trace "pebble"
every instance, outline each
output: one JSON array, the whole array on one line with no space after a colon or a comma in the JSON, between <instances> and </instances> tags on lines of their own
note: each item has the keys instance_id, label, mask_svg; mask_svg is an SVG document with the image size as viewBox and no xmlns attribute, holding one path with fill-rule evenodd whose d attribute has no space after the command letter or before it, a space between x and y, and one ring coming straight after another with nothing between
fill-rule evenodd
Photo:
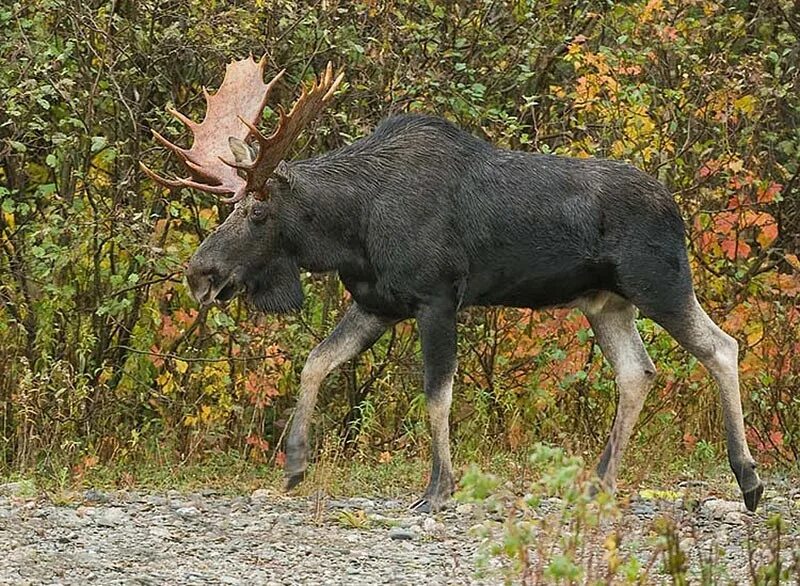
<instances>
[{"instance_id":1,"label":"pebble","mask_svg":"<svg viewBox=\"0 0 800 586\"><path fill-rule=\"evenodd\" d=\"M89 503L95 503L102 504L109 503L111 500L110 496L107 493L93 489L88 489L90 490L85 491L83 497L84 502Z\"/></svg>"},{"instance_id":2,"label":"pebble","mask_svg":"<svg viewBox=\"0 0 800 586\"><path fill-rule=\"evenodd\" d=\"M715 519L723 519L732 514L745 514L746 510L743 503L738 501L729 501L721 499L712 498L705 501L701 504L701 511L702 513Z\"/></svg>"},{"instance_id":3,"label":"pebble","mask_svg":"<svg viewBox=\"0 0 800 586\"><path fill-rule=\"evenodd\" d=\"M465 503L457 505L455 511L457 515L462 516L468 516L473 514L475 507L475 505L471 503Z\"/></svg>"},{"instance_id":4,"label":"pebble","mask_svg":"<svg viewBox=\"0 0 800 586\"><path fill-rule=\"evenodd\" d=\"M93 517L96 525L103 527L112 527L129 522L129 517L122 509L116 508L109 508L104 510L98 510L94 512Z\"/></svg>"},{"instance_id":5,"label":"pebble","mask_svg":"<svg viewBox=\"0 0 800 586\"><path fill-rule=\"evenodd\" d=\"M8 483L0 484L0 496L15 497L25 496L33 490L32 484L27 482L10 482Z\"/></svg>"},{"instance_id":6,"label":"pebble","mask_svg":"<svg viewBox=\"0 0 800 586\"><path fill-rule=\"evenodd\" d=\"M182 518L186 519L198 517L200 514L200 510L193 506L186 506L175 509L175 514Z\"/></svg>"},{"instance_id":7,"label":"pebble","mask_svg":"<svg viewBox=\"0 0 800 586\"><path fill-rule=\"evenodd\" d=\"M250 496L251 501L256 502L260 502L267 501L271 496L271 491L261 488L263 489L258 489L252 492Z\"/></svg>"},{"instance_id":8,"label":"pebble","mask_svg":"<svg viewBox=\"0 0 800 586\"><path fill-rule=\"evenodd\" d=\"M409 529L401 527L394 527L390 529L388 534L390 539L397 540L413 540L415 536L415 532Z\"/></svg>"}]
</instances>

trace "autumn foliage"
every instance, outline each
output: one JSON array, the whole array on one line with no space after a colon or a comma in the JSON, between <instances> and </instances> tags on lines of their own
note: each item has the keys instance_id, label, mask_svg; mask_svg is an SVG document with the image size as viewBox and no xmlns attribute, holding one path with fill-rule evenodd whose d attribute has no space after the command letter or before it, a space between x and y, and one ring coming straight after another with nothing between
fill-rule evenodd
<instances>
[{"instance_id":1,"label":"autumn foliage","mask_svg":"<svg viewBox=\"0 0 800 586\"><path fill-rule=\"evenodd\" d=\"M741 384L750 439L760 462L787 464L800 456L800 49L800 5L785 0L757 3L652 0L621 3L371 0L200 2L32 0L0 7L0 180L0 462L11 470L59 460L100 462L135 457L201 458L211 450L236 450L259 462L280 463L281 443L305 355L330 331L348 300L334 276L304 276L307 302L301 314L281 318L253 314L242 302L199 311L181 281L182 266L202 239L230 210L211 197L187 190L170 193L144 178L136 165L166 159L149 135L149 128L166 129L165 136L180 143L188 138L164 108L168 103L199 120L202 116L201 86L219 84L227 60L251 53L269 55L268 75L287 66L287 80L273 92L276 103L290 101L298 84L331 59L347 72L336 104L296 144L294 156L308 157L364 136L383 116L402 111L434 112L501 146L524 150L628 160L669 185L684 214L697 295L714 319L740 342ZM585 318L573 310L537 312L491 308L463 312L453 429L463 455L489 448L518 449L540 439L596 451L609 431L616 397L612 373L600 356ZM341 441L353 453L374 458L427 446L417 340L413 323L401 323L358 361L330 375L318 412L316 434ZM721 459L721 421L715 389L705 371L654 323L640 319L640 329L660 375L643 414L638 444L694 456L701 445ZM263 126L270 127L278 114L268 107Z\"/></svg>"}]
</instances>

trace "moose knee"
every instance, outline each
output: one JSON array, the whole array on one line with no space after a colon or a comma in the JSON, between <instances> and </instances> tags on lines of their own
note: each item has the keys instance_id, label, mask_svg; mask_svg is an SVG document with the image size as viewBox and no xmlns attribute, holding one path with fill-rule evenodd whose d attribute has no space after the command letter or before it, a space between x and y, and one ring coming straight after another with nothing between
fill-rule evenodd
<instances>
[{"instance_id":1,"label":"moose knee","mask_svg":"<svg viewBox=\"0 0 800 586\"><path fill-rule=\"evenodd\" d=\"M637 394L646 392L651 386L656 376L656 369L652 364L646 365L643 364L628 368L623 371L617 373L616 379L617 385L623 395L632 392Z\"/></svg>"},{"instance_id":2,"label":"moose knee","mask_svg":"<svg viewBox=\"0 0 800 586\"><path fill-rule=\"evenodd\" d=\"M301 372L301 386L305 387L312 386L318 386L330 371L331 367L330 360L325 351L317 347L312 350L307 359Z\"/></svg>"},{"instance_id":3,"label":"moose knee","mask_svg":"<svg viewBox=\"0 0 800 586\"><path fill-rule=\"evenodd\" d=\"M693 349L692 351L698 359L712 369L712 371L718 368L724 370L737 370L738 366L738 356L739 344L734 338L717 327L710 344L703 344L702 348Z\"/></svg>"}]
</instances>

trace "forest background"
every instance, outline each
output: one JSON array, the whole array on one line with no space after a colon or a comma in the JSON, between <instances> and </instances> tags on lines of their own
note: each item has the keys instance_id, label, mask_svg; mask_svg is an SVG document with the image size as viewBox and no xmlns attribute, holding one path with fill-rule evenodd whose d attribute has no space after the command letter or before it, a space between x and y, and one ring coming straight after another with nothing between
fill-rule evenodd
<instances>
[{"instance_id":1,"label":"forest background","mask_svg":"<svg viewBox=\"0 0 800 586\"><path fill-rule=\"evenodd\" d=\"M295 157L312 156L363 137L386 115L405 111L435 113L502 147L582 157L595 156L627 160L668 184L685 216L697 295L716 322L740 341L741 381L749 441L763 466L792 466L800 452L800 1L649 0L620 3L567 1L297 0L26 0L0 6L0 388L0 470L4 475L36 470L78 478L95 468L112 464L130 477L133 463L182 464L234 453L238 461L279 469L283 456L280 441L292 408L302 363L312 347L328 334L349 301L335 275L305 275L306 304L299 314L278 317L255 314L242 302L199 310L182 282L182 270L197 244L231 209L212 197L188 190L169 192L142 176L138 161L163 169L168 154L151 139L151 128L180 143L187 133L164 109L170 104L198 120L203 116L202 86L217 87L228 61L248 55L268 55L267 75L288 68L264 115L263 128L274 125L277 103L289 105L300 89L329 59L347 72L334 103L295 144ZM610 428L615 406L613 374L598 351L587 322L578 312L474 308L462 313L453 423L457 464L500 452L522 452L536 440L558 444L595 458ZM317 412L314 442L371 465L429 450L417 336L413 323L400 323L366 355L329 376ZM659 372L630 451L652 471L688 462L724 462L718 392L703 368L654 323L639 319L640 330Z\"/></svg>"}]
</instances>

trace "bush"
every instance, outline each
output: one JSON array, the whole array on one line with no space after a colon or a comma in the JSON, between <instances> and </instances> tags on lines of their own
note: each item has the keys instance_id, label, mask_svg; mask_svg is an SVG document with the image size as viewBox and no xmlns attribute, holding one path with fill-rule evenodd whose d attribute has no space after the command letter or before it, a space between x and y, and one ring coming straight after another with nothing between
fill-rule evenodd
<instances>
[{"instance_id":1,"label":"bush","mask_svg":"<svg viewBox=\"0 0 800 586\"><path fill-rule=\"evenodd\" d=\"M2 6L0 142L0 272L0 367L0 454L6 469L25 469L45 460L93 453L103 460L133 457L160 441L160 450L183 460L217 450L242 450L258 460L276 457L302 360L335 323L348 297L332 276L305 277L308 302L301 314L281 318L254 315L241 303L197 312L181 281L181 267L201 239L229 210L191 190L168 193L143 178L136 164L165 159L146 131L154 127L181 141L183 129L165 115L165 104L201 117L200 87L219 83L226 60L249 53L270 55L269 73L286 66L290 74L274 98L286 105L300 84L329 59L344 66L347 81L335 105L294 148L301 158L354 141L393 111L427 111L447 117L501 146L577 156L610 156L631 161L669 184L687 217L697 292L712 316L741 341L742 383L751 437L761 461L795 461L800 450L798 378L800 361L798 153L800 111L796 4L714 2L544 3L521 0L456 4L428 1L302 3L294 0L227 2L128 0L113 3L36 0ZM614 386L583 317L565 310L536 313L521 310L471 309L462 322L454 425L461 449L468 454L492 436L499 447L515 449L540 438L597 450L613 417ZM402 323L362 360L331 376L317 432L344 436L351 449L365 453L416 446L423 431L415 329ZM690 452L702 441L719 447L721 420L711 380L661 330L643 321L644 338L663 374L643 413L642 445L657 434ZM275 121L274 110L266 109L264 127Z\"/></svg>"}]
</instances>

